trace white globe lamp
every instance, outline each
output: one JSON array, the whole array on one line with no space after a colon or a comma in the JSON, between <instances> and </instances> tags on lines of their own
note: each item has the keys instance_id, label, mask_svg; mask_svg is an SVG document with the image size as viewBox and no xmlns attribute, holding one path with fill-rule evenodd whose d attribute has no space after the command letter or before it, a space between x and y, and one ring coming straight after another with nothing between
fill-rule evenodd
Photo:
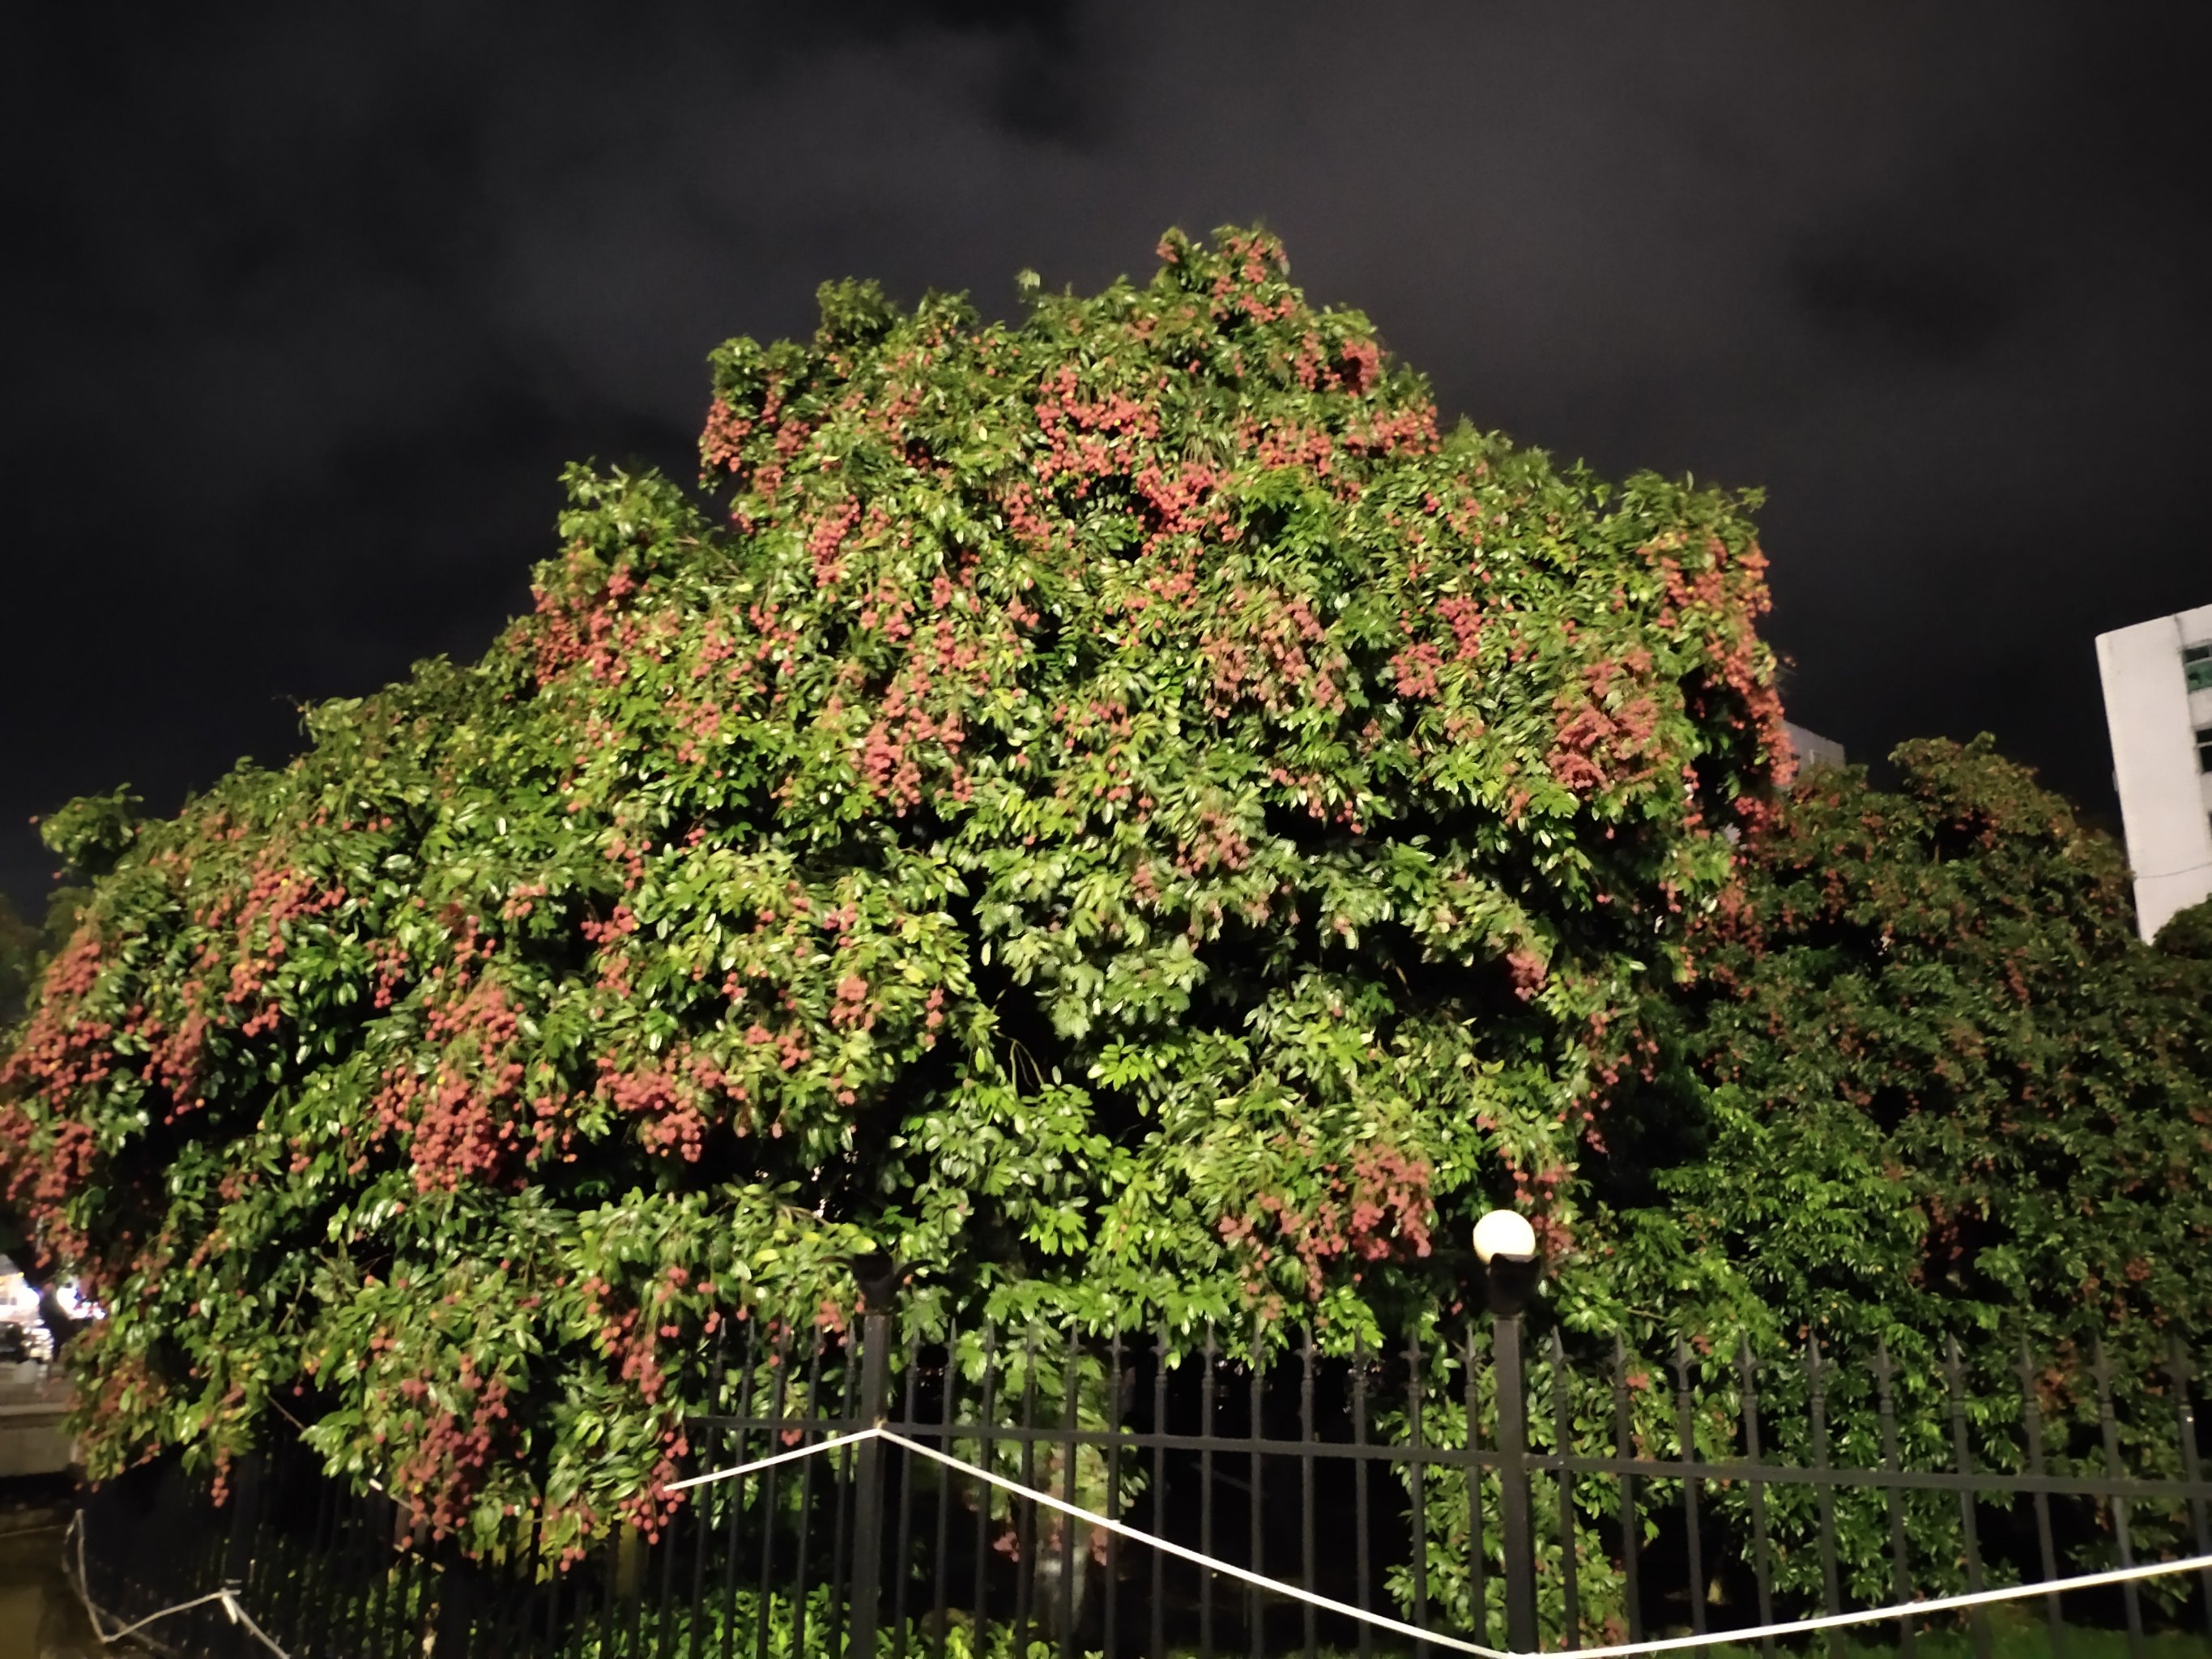
<instances>
[{"instance_id":1,"label":"white globe lamp","mask_svg":"<svg viewBox=\"0 0 2212 1659\"><path fill-rule=\"evenodd\" d=\"M1483 1214L1474 1229L1473 1245L1479 1261L1486 1267L1496 1260L1516 1263L1534 1261L1537 1253L1536 1236L1528 1220L1516 1212L1500 1209Z\"/></svg>"}]
</instances>

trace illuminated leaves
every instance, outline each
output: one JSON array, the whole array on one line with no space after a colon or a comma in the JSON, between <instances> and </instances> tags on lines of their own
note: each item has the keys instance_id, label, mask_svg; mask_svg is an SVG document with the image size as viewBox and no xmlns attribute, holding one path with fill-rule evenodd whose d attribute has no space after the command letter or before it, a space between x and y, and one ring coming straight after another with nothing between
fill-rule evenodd
<instances>
[{"instance_id":1,"label":"illuminated leaves","mask_svg":"<svg viewBox=\"0 0 2212 1659\"><path fill-rule=\"evenodd\" d=\"M1036 293L1013 326L940 295L902 313L865 284L829 288L813 340L717 349L697 496L657 476L571 468L557 554L536 571L535 605L475 666L424 664L406 684L311 714L312 750L280 773L242 769L174 822L134 828L6 1063L0 1133L9 1194L116 1311L85 1365L106 1401L87 1443L103 1468L159 1443L234 1447L291 1390L334 1461L398 1480L434 1521L485 1541L535 1503L562 1542L653 1516L713 1333L732 1319L842 1319L854 1251L872 1239L905 1265L907 1316L935 1328L954 1310L1126 1326L1311 1312L1334 1345L1457 1294L1436 1245L1495 1199L1518 1198L1564 1249L1582 1224L1573 1172L1638 1066L1641 999L1689 969L1692 922L1730 892L1730 831L1757 824L1778 752L1759 552L1736 499L1644 477L1616 489L1470 428L1440 434L1426 389L1355 313L1310 307L1267 236L1225 231L1209 245L1171 236L1152 281L1085 297Z\"/></svg>"}]
</instances>

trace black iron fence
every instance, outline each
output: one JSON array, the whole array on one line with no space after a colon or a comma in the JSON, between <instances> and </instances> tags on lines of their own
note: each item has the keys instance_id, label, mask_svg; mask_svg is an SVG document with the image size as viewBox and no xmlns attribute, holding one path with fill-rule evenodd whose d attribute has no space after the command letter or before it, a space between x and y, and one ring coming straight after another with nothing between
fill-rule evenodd
<instances>
[{"instance_id":1,"label":"black iron fence","mask_svg":"<svg viewBox=\"0 0 2212 1659\"><path fill-rule=\"evenodd\" d=\"M854 1653L872 1658L1443 1652L1445 1645L1357 1617L1361 1610L1447 1638L1524 1651L1729 1630L2212 1553L2200 1374L2178 1346L2150 1376L2021 1364L2008 1379L1975 1375L1954 1348L1917 1370L1873 1356L1711 1354L1682 1347L1657 1365L1621 1351L1578 1357L1556 1332L1527 1355L1517 1315L1442 1341L1327 1355L1306 1335L1207 1333L1092 1341L1055 1332L972 1329L928 1342L872 1316L848 1340L751 1332L726 1344L703 1379L715 1406L689 1437L701 1474L821 1446L827 1449L696 1487L656 1542L632 1539L566 1572L523 1550L472 1562L428 1544L386 1499L339 1489L295 1446L241 1468L224 1510L173 1470L148 1469L90 1496L84 1510L88 1589L113 1614L134 1618L228 1583L273 1639L295 1656L687 1659ZM2191 1634L2212 1653L2212 1569L1878 1625L1850 1633L1909 1652L1923 1631L1960 1632L1978 1653L2057 1650L2092 1626L2133 1649ZM180 1652L258 1654L266 1650L212 1605L167 1626ZM1759 1642L1764 1651L1841 1651L1841 1632Z\"/></svg>"}]
</instances>

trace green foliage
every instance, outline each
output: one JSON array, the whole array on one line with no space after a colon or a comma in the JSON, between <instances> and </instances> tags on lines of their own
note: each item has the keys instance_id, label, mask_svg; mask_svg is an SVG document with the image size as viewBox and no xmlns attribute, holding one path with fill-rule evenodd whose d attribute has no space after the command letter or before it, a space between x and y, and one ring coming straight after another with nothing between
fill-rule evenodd
<instances>
[{"instance_id":1,"label":"green foliage","mask_svg":"<svg viewBox=\"0 0 2212 1659\"><path fill-rule=\"evenodd\" d=\"M1627 1232L1641 1291L1703 1302L1713 1323L1771 1340L1816 1335L1853 1353L1884 1340L1908 1370L1939 1372L1945 1333L1968 1343L1986 1376L2008 1371L2021 1339L2051 1361L2084 1359L2100 1339L2129 1369L2157 1364L2169 1329L2196 1339L2212 1326L2212 1205L2200 1176L2212 1158L2212 964L2146 948L2136 939L2127 871L2118 849L1982 738L1972 744L1916 743L1898 750L1899 788L1877 792L1856 771L1814 774L1759 848L1744 911L1717 925L1703 959L1708 994L1687 1012L1690 1059L1705 1084L1705 1153L1656 1176L1665 1205L1638 1212Z\"/></svg>"},{"instance_id":2,"label":"green foliage","mask_svg":"<svg viewBox=\"0 0 2212 1659\"><path fill-rule=\"evenodd\" d=\"M4 894L0 894L0 1027L21 1017L24 1006L24 1000L35 975L40 942L39 931L24 919Z\"/></svg>"},{"instance_id":3,"label":"green foliage","mask_svg":"<svg viewBox=\"0 0 2212 1659\"><path fill-rule=\"evenodd\" d=\"M2212 1205L2201 1175L2212 1163L2212 964L2147 948L2136 938L2129 876L2120 850L1982 739L1905 744L1895 791L1873 789L1860 769L1814 773L1752 849L1741 904L1701 929L1699 988L1653 1015L1676 1069L1655 1068L1640 1184L1593 1170L1615 1193L1593 1202L1589 1256L1559 1269L1562 1316L1596 1336L1623 1333L1650 1355L1689 1335L1691 1371L1712 1390L1707 1455L1725 1452L1740 1401L1739 1343L1753 1351L1768 1446L1789 1462L1812 1455L1803 1344L1815 1339L1826 1354L1833 1461L1873 1468L1883 1455L1871 1366L1884 1350L1893 1361L1901 1456L1910 1468L1953 1468L1948 1385L1954 1344L1972 1455L1981 1468L2019 1468L2023 1388L2033 1388L2053 1466L2103 1473L2094 1367L2108 1362L2126 1463L2139 1473L2179 1476L2169 1345L2199 1350L2212 1326ZM1930 1491L1904 1499L1917 1583L1933 1591L1964 1589L1956 1500ZM1879 1492L1838 1493L1839 1554L1855 1595L1887 1595L1887 1519ZM1810 1497L1770 1496L1778 1589L1811 1595L1820 1582ZM2181 1511L2130 1504L2137 1552L2185 1541ZM1662 1373L1638 1415L1648 1443L1674 1445ZM2092 1528L2073 1569L2113 1565L2109 1533ZM1724 1489L1713 1506L1745 1536L1744 1493ZM1595 1398L1577 1409L1601 1441L1607 1418ZM2154 1599L2181 1592L2176 1581L2145 1587Z\"/></svg>"},{"instance_id":4,"label":"green foliage","mask_svg":"<svg viewBox=\"0 0 2212 1659\"><path fill-rule=\"evenodd\" d=\"M1152 281L1086 297L1038 294L1012 327L939 295L905 313L865 284L830 287L812 341L720 347L702 449L712 505L656 476L571 469L560 556L537 572L538 605L471 668L434 661L379 695L313 711L310 752L281 771L241 768L171 821L136 824L116 797L62 814L56 845L100 878L0 1075L6 1194L109 1310L76 1353L95 1473L169 1444L222 1462L298 1412L315 1447L482 1546L537 1511L555 1548L661 1516L712 1334L732 1318L847 1317L854 1258L879 1243L904 1265L906 1318L939 1329L948 1310L1132 1328L1310 1316L1340 1347L1456 1295L1449 1241L1493 1201L1518 1200L1562 1249L1581 1223L1575 1169L1645 1047L1639 1011L1687 968L1691 926L1729 892L1732 831L1757 829L1778 747L1760 555L1737 499L1643 475L1616 487L1466 428L1440 437L1425 385L1384 355L1358 313L1309 307L1266 236L1226 232L1207 246L1170 234Z\"/></svg>"},{"instance_id":5,"label":"green foliage","mask_svg":"<svg viewBox=\"0 0 2212 1659\"><path fill-rule=\"evenodd\" d=\"M67 942L76 927L77 915L89 894L82 886L64 886L52 891L42 923L33 924L21 915L4 895L0 895L0 1030L24 1016L28 995L45 965Z\"/></svg>"},{"instance_id":6,"label":"green foliage","mask_svg":"<svg viewBox=\"0 0 2212 1659\"><path fill-rule=\"evenodd\" d=\"M2197 1659L2203 1651L2202 1639L2185 1629L2151 1631L2137 1644L2123 1630L2063 1624L2056 1638L2036 1602L1996 1603L1985 1612L1991 1650L2007 1659ZM1968 1659L1982 1652L1963 1614L1945 1622L1917 1629L1911 1650L1914 1659ZM1887 1659L1906 1651L1891 1626L1875 1626L1848 1628L1840 1646L1844 1659ZM1718 1644L1701 1650L1714 1659L1753 1659L1758 1647Z\"/></svg>"},{"instance_id":7,"label":"green foliage","mask_svg":"<svg viewBox=\"0 0 2212 1659\"><path fill-rule=\"evenodd\" d=\"M2159 931L2154 940L2157 948L2170 954L2203 962L2212 962L2212 897L2173 914Z\"/></svg>"},{"instance_id":8,"label":"green foliage","mask_svg":"<svg viewBox=\"0 0 2212 1659\"><path fill-rule=\"evenodd\" d=\"M1875 1364L1890 1355L1903 1463L1922 1470L1954 1468L1948 1386L1954 1341L1971 1455L1981 1468L2020 1468L2023 1385L2034 1389L2052 1467L2104 1473L2094 1365L2108 1361L2125 1460L2142 1474L2179 1476L2169 1342L2200 1348L2212 1324L2212 1205L2200 1173L2212 1164L2212 966L2139 943L2124 856L1984 739L1903 747L1895 791L1873 789L1861 769L1812 773L1764 832L1747 842L1743 886L1696 929L1695 978L1645 1012L1654 1048L1603 1121L1606 1148L1585 1154L1581 1234L1548 1265L1573 1370L1567 1437L1587 1455L1613 1451L1613 1340L1626 1340L1633 1442L1648 1455L1682 1456L1671 1353L1700 1399L1690 1431L1703 1461L1738 1455L1747 1352L1768 1455L1785 1463L1814 1462L1806 1342L1822 1348L1830 1462L1866 1469L1883 1461ZM1469 1612L1464 1475L1442 1469L1428 1476L1428 1597L1464 1626ZM1849 1595L1875 1604L1889 1597L1889 1525L1882 1492L1844 1488L1834 1495L1838 1557ZM1773 1487L1765 1495L1776 1593L1816 1601L1821 1587L1816 1513L1809 1488ZM1930 1593L1965 1589L1956 1496L1929 1490L1902 1495L1914 1583ZM1603 1528L1619 1524L1616 1483L1586 1480L1577 1492L1585 1636L1618 1613L1619 1576ZM1749 1560L1747 1493L1726 1484L1705 1492L1710 1561ZM1431 1376L1422 1437L1431 1444L1465 1443L1462 1377ZM2109 1532L2060 1504L2069 1571L2115 1565ZM2130 1504L2136 1552L2187 1543L2182 1509ZM1557 1447L1552 1365L1532 1366L1531 1443ZM1538 1481L1540 1548L1557 1555L1557 1490ZM1557 1571L1538 1577L1547 1629L1563 1617ZM1678 1483L1645 1482L1647 1516L1680 1504ZM1482 1431L1494 1433L1496 1405L1487 1370L1477 1378ZM2153 1601L2183 1592L2179 1579L2144 1587Z\"/></svg>"},{"instance_id":9,"label":"green foliage","mask_svg":"<svg viewBox=\"0 0 2212 1659\"><path fill-rule=\"evenodd\" d=\"M797 1597L788 1593L763 1597L751 1587L737 1589L726 1607L717 1595L709 1595L696 1616L688 1606L640 1607L637 1639L610 1642L595 1631L584 1631L559 1650L562 1659L610 1659L614 1652L766 1653L772 1659L806 1659L806 1656L838 1652L852 1657L851 1644L841 1626L846 1612L827 1587L818 1586L806 1593L803 1620ZM1027 1642L1019 1642L1008 1621L988 1625L979 1641L970 1617L965 1611L948 1613L941 1650L945 1659L1060 1659L1061 1644L1032 1629ZM904 1653L939 1653L938 1630L932 1618L908 1618L904 1629L887 1620L878 1628L875 1647L882 1659ZM1085 1659L1099 1659L1097 1650L1072 1647L1066 1650ZM837 1632L837 1646L830 1645L833 1629Z\"/></svg>"},{"instance_id":10,"label":"green foliage","mask_svg":"<svg viewBox=\"0 0 2212 1659\"><path fill-rule=\"evenodd\" d=\"M79 798L47 817L39 826L43 842L72 867L88 875L106 874L135 840L143 820L137 811L140 799L125 786L106 794Z\"/></svg>"}]
</instances>

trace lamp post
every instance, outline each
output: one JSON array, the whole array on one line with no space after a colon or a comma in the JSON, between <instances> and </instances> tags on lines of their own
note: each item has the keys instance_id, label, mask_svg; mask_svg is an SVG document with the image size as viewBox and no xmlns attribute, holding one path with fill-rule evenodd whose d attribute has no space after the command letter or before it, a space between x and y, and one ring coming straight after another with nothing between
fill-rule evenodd
<instances>
[{"instance_id":1,"label":"lamp post","mask_svg":"<svg viewBox=\"0 0 2212 1659\"><path fill-rule=\"evenodd\" d=\"M1527 1431L1527 1400L1523 1372L1522 1316L1541 1274L1536 1237L1528 1219L1511 1211L1494 1210L1483 1216L1474 1229L1473 1247L1485 1271L1487 1302L1492 1319L1492 1354L1496 1381L1508 1646L1520 1651L1534 1651L1537 1643L1533 1534Z\"/></svg>"}]
</instances>

